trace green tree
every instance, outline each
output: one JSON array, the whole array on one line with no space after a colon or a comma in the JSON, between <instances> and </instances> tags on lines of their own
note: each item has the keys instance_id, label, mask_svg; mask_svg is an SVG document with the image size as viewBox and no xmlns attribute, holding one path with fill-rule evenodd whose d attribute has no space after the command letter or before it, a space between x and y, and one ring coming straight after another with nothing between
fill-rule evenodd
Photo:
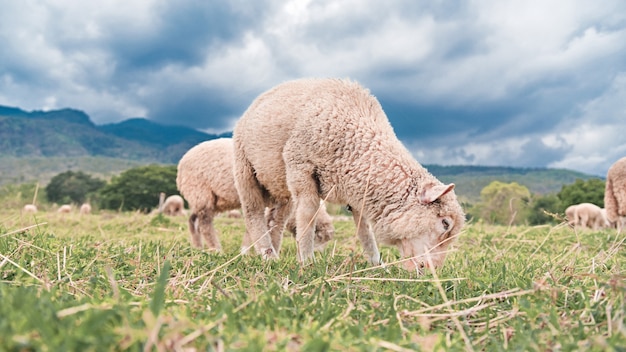
<instances>
[{"instance_id":1,"label":"green tree","mask_svg":"<svg viewBox=\"0 0 626 352\"><path fill-rule=\"evenodd\" d=\"M92 195L105 186L106 182L102 180L93 177L80 171L67 171L54 176L44 190L48 201L59 203L83 203Z\"/></svg>"},{"instance_id":2,"label":"green tree","mask_svg":"<svg viewBox=\"0 0 626 352\"><path fill-rule=\"evenodd\" d=\"M531 195L529 189L515 182L509 183L505 183L498 181L494 181L482 189L480 194L481 200L472 210L471 215L476 216L489 223L500 224L522 224L527 220L528 204Z\"/></svg>"},{"instance_id":3,"label":"green tree","mask_svg":"<svg viewBox=\"0 0 626 352\"><path fill-rule=\"evenodd\" d=\"M112 178L111 182L100 191L100 207L104 209L110 209L128 211L138 210L148 212L158 206L159 193L163 192L169 195L178 193L176 185L176 178L177 170L176 165L149 165L134 168L124 171L118 176Z\"/></svg>"},{"instance_id":4,"label":"green tree","mask_svg":"<svg viewBox=\"0 0 626 352\"><path fill-rule=\"evenodd\" d=\"M597 178L585 180L578 179L572 184L562 186L561 190L557 195L561 202L561 207L560 211L563 212L567 206L574 204L585 203L592 203L602 208L604 207L604 203L605 181Z\"/></svg>"},{"instance_id":5,"label":"green tree","mask_svg":"<svg viewBox=\"0 0 626 352\"><path fill-rule=\"evenodd\" d=\"M559 219L549 214L557 214L562 213L562 206L560 200L555 193L542 196L533 196L531 200L531 209L528 215L528 221L530 225L536 225L552 223L558 223Z\"/></svg>"}]
</instances>

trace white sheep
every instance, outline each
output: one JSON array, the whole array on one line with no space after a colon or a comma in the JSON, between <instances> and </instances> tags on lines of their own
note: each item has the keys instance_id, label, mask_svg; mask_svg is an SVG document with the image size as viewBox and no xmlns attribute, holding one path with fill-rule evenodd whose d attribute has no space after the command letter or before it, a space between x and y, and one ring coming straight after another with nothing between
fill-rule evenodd
<instances>
[{"instance_id":1,"label":"white sheep","mask_svg":"<svg viewBox=\"0 0 626 352\"><path fill-rule=\"evenodd\" d=\"M280 220L274 228L268 228L263 215L265 206L276 208L278 219L285 219L292 207L292 197L296 218L298 259L301 263L312 259L314 243L313 229L310 224L319 206L320 197L332 203L350 205L357 228L357 234L370 262L375 265L381 263L376 238L383 244L398 246L402 257L411 259L404 262L405 268L412 270L432 262L435 268L443 264L447 247L460 232L465 222L465 216L453 190L454 184L443 184L418 163L397 138L377 99L356 82L336 79L302 79L281 84L257 97L235 126L233 136L235 147L235 178L247 227L246 233L257 243L256 250L265 258L277 258L282 240L282 226Z\"/></svg>"},{"instance_id":2,"label":"white sheep","mask_svg":"<svg viewBox=\"0 0 626 352\"><path fill-rule=\"evenodd\" d=\"M69 204L63 204L65 205L61 205L56 212L64 214L71 213L72 209L72 206Z\"/></svg>"},{"instance_id":3,"label":"white sheep","mask_svg":"<svg viewBox=\"0 0 626 352\"><path fill-rule=\"evenodd\" d=\"M170 216L177 216L185 214L184 207L184 202L183 198L179 195L171 195L165 198L165 193L161 192L160 195L160 200L159 205L158 212Z\"/></svg>"},{"instance_id":4,"label":"white sheep","mask_svg":"<svg viewBox=\"0 0 626 352\"><path fill-rule=\"evenodd\" d=\"M190 206L189 228L191 235L191 242L194 247L201 248L203 238L206 246L210 249L220 250L221 248L217 230L213 227L213 219L216 214L227 211L229 217L242 217L238 210L241 206L234 182L233 167L233 140L226 138L222 138L204 142L195 146L185 153L179 162L176 181L178 189ZM331 239L334 232L330 218L324 209L319 213L317 233L319 238ZM245 236L241 249L245 251L250 244ZM273 213L268 209L267 222L273 221Z\"/></svg>"},{"instance_id":5,"label":"white sheep","mask_svg":"<svg viewBox=\"0 0 626 352\"><path fill-rule=\"evenodd\" d=\"M591 228L589 229L597 230L606 226L605 219L602 214L602 211L600 207L594 204L590 203L581 203L575 206L575 215L576 223L582 227Z\"/></svg>"},{"instance_id":6,"label":"white sheep","mask_svg":"<svg viewBox=\"0 0 626 352\"><path fill-rule=\"evenodd\" d=\"M26 204L23 208L23 212L26 213L37 213L38 209L37 209L36 205L32 204Z\"/></svg>"},{"instance_id":7,"label":"white sheep","mask_svg":"<svg viewBox=\"0 0 626 352\"><path fill-rule=\"evenodd\" d=\"M576 205L571 205L566 208L565 213L568 223L571 227L575 227L579 225L579 222L576 216L576 209L577 205L575 204Z\"/></svg>"},{"instance_id":8,"label":"white sheep","mask_svg":"<svg viewBox=\"0 0 626 352\"><path fill-rule=\"evenodd\" d=\"M79 211L80 214L86 215L91 213L92 208L90 204L88 203L83 203L80 208Z\"/></svg>"},{"instance_id":9,"label":"white sheep","mask_svg":"<svg viewBox=\"0 0 626 352\"><path fill-rule=\"evenodd\" d=\"M623 157L614 163L609 169L607 173L604 200L608 221L616 224L618 231L621 231L624 226L626 226L626 157Z\"/></svg>"}]
</instances>

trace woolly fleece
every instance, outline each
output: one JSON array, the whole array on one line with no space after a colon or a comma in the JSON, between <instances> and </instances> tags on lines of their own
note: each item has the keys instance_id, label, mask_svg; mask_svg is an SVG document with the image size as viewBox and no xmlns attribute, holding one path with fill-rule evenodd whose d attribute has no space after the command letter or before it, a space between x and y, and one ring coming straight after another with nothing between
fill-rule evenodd
<instances>
[{"instance_id":1,"label":"woolly fleece","mask_svg":"<svg viewBox=\"0 0 626 352\"><path fill-rule=\"evenodd\" d=\"M374 234L380 243L398 246L403 257L412 259L404 263L408 270L431 263L436 267L443 263L447 247L464 226L465 216L453 190L454 184L444 185L419 164L397 138L377 99L357 83L348 80L332 79L302 79L281 84L259 96L250 106L235 126L233 136L235 147L235 180L240 196L248 233L257 243L256 250L266 258L278 258L283 230L269 229L263 219L264 206L274 206L279 213L288 214L292 206L290 200L292 196L296 214L298 258L301 263L313 258L313 233L309 223L317 209L321 198L333 203L348 204L352 209L358 236L370 262L380 264L380 255ZM276 224L284 223L285 215L280 215Z\"/></svg>"}]
</instances>

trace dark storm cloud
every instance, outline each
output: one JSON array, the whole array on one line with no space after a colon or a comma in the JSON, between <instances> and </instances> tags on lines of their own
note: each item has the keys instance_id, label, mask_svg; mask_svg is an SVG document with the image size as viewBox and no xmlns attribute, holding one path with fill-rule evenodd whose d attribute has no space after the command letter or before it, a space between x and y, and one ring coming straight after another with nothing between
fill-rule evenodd
<instances>
[{"instance_id":1,"label":"dark storm cloud","mask_svg":"<svg viewBox=\"0 0 626 352\"><path fill-rule=\"evenodd\" d=\"M223 1L207 1L188 0L182 1L161 3L154 8L153 23L147 30L142 28L133 30L122 23L110 27L112 31L108 35L107 44L118 61L121 71L132 70L149 70L169 64L188 66L200 65L216 51L220 50L220 44L227 43L232 44L241 40L242 34L261 25L266 13L272 9L271 4L256 1L243 5L239 2Z\"/></svg>"},{"instance_id":2,"label":"dark storm cloud","mask_svg":"<svg viewBox=\"0 0 626 352\"><path fill-rule=\"evenodd\" d=\"M419 160L428 163L566 167L597 174L604 173L613 159L626 152L626 135L622 133L626 98L626 7L622 1L607 0L602 6L582 1L549 0L545 3L496 1L472 2L447 1L421 2L407 0L375 1L277 1L210 1L188 0L173 2L141 0L79 2L59 0L52 2L6 2L0 15L0 104L32 109L77 108L86 111L97 124L114 122L131 117L144 117L166 124L178 124L214 132L226 132L257 95L283 81L301 77L348 77L362 83L379 99L397 134Z\"/></svg>"},{"instance_id":3,"label":"dark storm cloud","mask_svg":"<svg viewBox=\"0 0 626 352\"><path fill-rule=\"evenodd\" d=\"M149 114L152 120L160 123L174 125L180 125L193 128L210 129L216 131L224 131L231 128L232 121L228 120L238 116L241 112L241 106L227 104L224 96L224 92L206 89L202 90L191 90L172 94L170 91L163 92L163 96L157 96L153 101Z\"/></svg>"}]
</instances>

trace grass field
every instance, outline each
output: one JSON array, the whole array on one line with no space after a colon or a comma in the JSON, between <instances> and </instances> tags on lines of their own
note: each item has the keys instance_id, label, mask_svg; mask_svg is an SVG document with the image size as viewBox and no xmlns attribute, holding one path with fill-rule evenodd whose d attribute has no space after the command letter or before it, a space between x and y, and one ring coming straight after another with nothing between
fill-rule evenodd
<instances>
[{"instance_id":1,"label":"grass field","mask_svg":"<svg viewBox=\"0 0 626 352\"><path fill-rule=\"evenodd\" d=\"M354 224L344 221L336 222L336 240L317 256L315 263L301 267L296 261L294 240L287 237L279 260L265 263L257 256L239 256L239 246L244 227L242 219L216 218L225 253L208 253L190 248L185 219L130 213L103 213L86 216L38 212L35 216L3 211L0 215L0 351L105 351L114 350L201 351L210 350L363 351L464 350L489 351L626 350L626 236L613 230L576 232L563 226L523 227L509 228L469 224L454 245L443 269L420 276L388 264L386 268L367 266L354 235ZM382 247L383 260L390 264L399 259L396 249Z\"/></svg>"}]
</instances>

